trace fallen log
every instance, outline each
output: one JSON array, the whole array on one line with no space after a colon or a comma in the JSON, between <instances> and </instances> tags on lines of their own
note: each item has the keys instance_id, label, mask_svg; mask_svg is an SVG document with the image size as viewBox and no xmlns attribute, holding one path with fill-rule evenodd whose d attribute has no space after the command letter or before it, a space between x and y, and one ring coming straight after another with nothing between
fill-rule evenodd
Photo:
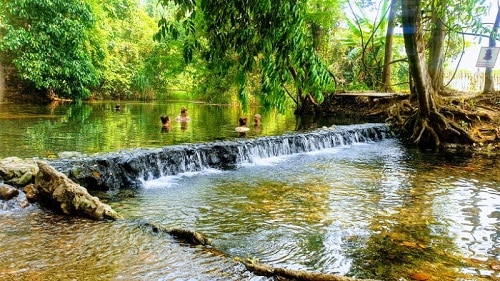
<instances>
[{"instance_id":1,"label":"fallen log","mask_svg":"<svg viewBox=\"0 0 500 281\"><path fill-rule=\"evenodd\" d=\"M60 172L45 162L39 161L38 166L39 170L35 178L35 183L28 188L29 192L27 194L28 200L33 201L39 201L48 205L56 207L61 210L64 214L71 214L84 215L98 220L107 219L116 219L121 218L110 206L100 201L99 198L93 196L88 193L87 189L77 184L71 180L64 174Z\"/></svg>"},{"instance_id":2,"label":"fallen log","mask_svg":"<svg viewBox=\"0 0 500 281\"><path fill-rule=\"evenodd\" d=\"M359 279L330 274L281 268L275 268L271 266L257 263L248 259L244 259L236 256L235 261L242 263L248 270L259 276L276 277L280 280L314 281L376 281L372 279ZM170 229L147 222L142 224L142 226L149 228L156 233L160 232L170 234L176 238L193 245L199 245L206 246L211 245L211 241L198 232L182 229ZM223 251L210 247L206 249L212 253L214 253L227 256Z\"/></svg>"},{"instance_id":3,"label":"fallen log","mask_svg":"<svg viewBox=\"0 0 500 281\"><path fill-rule=\"evenodd\" d=\"M151 228L152 231L156 233L160 232L169 234L180 240L184 241L192 245L201 245L205 246L207 245L211 245L211 241L198 232L182 229L168 229L164 227L155 225L150 223L144 223L143 226Z\"/></svg>"},{"instance_id":4,"label":"fallen log","mask_svg":"<svg viewBox=\"0 0 500 281\"><path fill-rule=\"evenodd\" d=\"M323 273L282 268L276 268L268 265L256 263L248 260L244 260L238 259L248 270L258 275L270 277L274 277L300 281L358 281L362 280L367 281L376 281L372 279L359 279L331 274L327 274Z\"/></svg>"}]
</instances>

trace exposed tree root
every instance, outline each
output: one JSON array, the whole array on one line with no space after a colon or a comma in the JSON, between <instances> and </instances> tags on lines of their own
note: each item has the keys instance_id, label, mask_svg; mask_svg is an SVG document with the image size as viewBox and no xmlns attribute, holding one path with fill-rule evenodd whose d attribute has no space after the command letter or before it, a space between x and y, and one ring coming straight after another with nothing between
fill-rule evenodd
<instances>
[{"instance_id":1,"label":"exposed tree root","mask_svg":"<svg viewBox=\"0 0 500 281\"><path fill-rule=\"evenodd\" d=\"M161 226L159 226L149 223L144 223L143 226L151 228L152 232L157 232L168 233L176 238L192 245L201 245L205 246L207 245L211 245L211 241L198 232L182 229L167 229Z\"/></svg>"},{"instance_id":2,"label":"exposed tree root","mask_svg":"<svg viewBox=\"0 0 500 281\"><path fill-rule=\"evenodd\" d=\"M449 144L472 145L478 141L459 124L455 121L462 122L464 119L468 121L488 117L487 115L479 115L475 113L469 112L456 108L447 107L442 109L446 115L451 116L452 119L437 111L432 112L426 117L420 115L419 111L408 102L404 102L394 106L389 112L390 116L387 120L400 135L416 145L424 147L438 147Z\"/></svg>"},{"instance_id":3,"label":"exposed tree root","mask_svg":"<svg viewBox=\"0 0 500 281\"><path fill-rule=\"evenodd\" d=\"M256 263L253 260L236 257L235 260L242 263L247 269L257 275L271 277L275 277L279 280L328 281L358 281L362 280L369 281L374 281L371 279L359 279L315 272L295 270L280 268L275 268L267 265ZM199 245L206 246L211 245L211 241L198 232L182 229L168 229L148 222L140 224L144 227L150 228L154 233L167 233L180 240L188 243L192 245ZM219 255L226 255L220 250L211 247L207 247L206 250Z\"/></svg>"},{"instance_id":4,"label":"exposed tree root","mask_svg":"<svg viewBox=\"0 0 500 281\"><path fill-rule=\"evenodd\" d=\"M457 107L447 106L445 106L441 108L441 112L445 115L450 115L453 121L454 120L462 120L479 121L477 120L491 121L492 119L490 115L486 113L480 112L473 112L461 109Z\"/></svg>"}]
</instances>

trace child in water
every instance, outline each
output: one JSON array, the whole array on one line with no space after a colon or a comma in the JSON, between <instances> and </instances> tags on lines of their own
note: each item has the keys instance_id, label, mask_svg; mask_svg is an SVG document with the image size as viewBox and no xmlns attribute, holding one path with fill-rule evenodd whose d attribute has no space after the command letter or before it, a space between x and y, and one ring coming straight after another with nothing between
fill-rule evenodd
<instances>
[{"instance_id":1,"label":"child in water","mask_svg":"<svg viewBox=\"0 0 500 281\"><path fill-rule=\"evenodd\" d=\"M260 127L261 123L261 115L259 114L255 114L253 119L254 123L255 128L256 127Z\"/></svg>"},{"instance_id":2,"label":"child in water","mask_svg":"<svg viewBox=\"0 0 500 281\"><path fill-rule=\"evenodd\" d=\"M238 132L245 132L249 130L248 126L247 128L246 126L247 122L247 118L239 118L238 123L239 121L239 126L234 129Z\"/></svg>"},{"instance_id":3,"label":"child in water","mask_svg":"<svg viewBox=\"0 0 500 281\"><path fill-rule=\"evenodd\" d=\"M160 120L161 120L163 128L164 127L169 127L170 125L170 121L171 123L170 117L165 115L161 115L163 116L160 116Z\"/></svg>"}]
</instances>

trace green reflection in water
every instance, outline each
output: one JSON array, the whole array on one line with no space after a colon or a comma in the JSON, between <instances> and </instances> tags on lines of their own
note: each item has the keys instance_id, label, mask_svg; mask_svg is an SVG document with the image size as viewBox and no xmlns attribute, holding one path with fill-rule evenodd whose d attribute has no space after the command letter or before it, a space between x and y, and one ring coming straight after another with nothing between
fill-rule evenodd
<instances>
[{"instance_id":1,"label":"green reflection in water","mask_svg":"<svg viewBox=\"0 0 500 281\"><path fill-rule=\"evenodd\" d=\"M122 102L119 111L115 110L115 102L93 102L91 103L35 105L1 104L0 117L0 157L16 156L23 157L53 157L63 151L76 151L86 154L115 151L122 149L131 149L141 147L157 147L178 144L230 139L234 139L238 136L235 130L239 116L247 116L250 120L254 113L260 113L262 117L262 124L260 128L256 129L250 126L251 130L245 136L250 137L283 134L281 133L295 130L296 120L292 113L282 115L275 112L260 112L258 108L253 108L248 112L242 112L240 108L221 105L212 105L197 103L165 102ZM182 106L187 107L191 120L186 123L176 122L175 118L179 113ZM162 130L159 116L166 114L173 119L170 130Z\"/></svg>"}]
</instances>

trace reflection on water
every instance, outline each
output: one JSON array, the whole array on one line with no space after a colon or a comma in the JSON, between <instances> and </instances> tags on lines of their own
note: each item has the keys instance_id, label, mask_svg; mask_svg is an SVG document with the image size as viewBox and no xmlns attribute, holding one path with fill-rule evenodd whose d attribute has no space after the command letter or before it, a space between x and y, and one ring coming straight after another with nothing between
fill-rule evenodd
<instances>
[{"instance_id":1,"label":"reflection on water","mask_svg":"<svg viewBox=\"0 0 500 281\"><path fill-rule=\"evenodd\" d=\"M250 129L244 137L251 138L259 136L279 135L291 131L343 124L349 124L353 120L335 120L324 117L297 119L291 111L283 115L275 112L261 112L261 108L252 108L247 112L243 112L237 107L196 103L166 102L121 102L118 111L114 102L74 103L56 103L49 105L16 104L2 103L0 111L0 158L12 156L25 157L55 157L60 153L66 151L75 151L85 154L116 151L141 147L160 147L170 145L221 140L231 140L241 136L234 130L238 123L238 118L246 116L250 119L256 113L260 113L263 121L259 127L248 124ZM191 119L187 122L177 121L175 117L183 106L187 108ZM172 120L169 129L163 128L160 119L161 115L169 115Z\"/></svg>"},{"instance_id":2,"label":"reflection on water","mask_svg":"<svg viewBox=\"0 0 500 281\"><path fill-rule=\"evenodd\" d=\"M162 178L146 184L143 189L107 198L109 203L126 219L114 222L97 222L76 218L64 218L33 206L28 210L2 211L0 225L0 246L3 255L0 261L0 280L27 280L260 280L233 262L233 256L250 257L275 266L389 280L410 280L413 273L424 273L436 280L489 280L500 277L498 269L494 269L500 259L500 165L495 158L462 159L439 155L427 155L405 149L392 139L377 143L363 144L264 160L228 171L213 170ZM168 235L153 233L139 226L144 221L170 227L197 230L212 239L214 246L226 253L223 257L199 248L180 244Z\"/></svg>"},{"instance_id":3,"label":"reflection on water","mask_svg":"<svg viewBox=\"0 0 500 281\"><path fill-rule=\"evenodd\" d=\"M233 131L237 124L238 118L243 115L252 116L261 108L253 108L247 113L241 112L240 108L221 105L210 105L198 103L158 102L147 103L143 102L121 102L119 111L115 109L116 104L112 102L94 102L96 103L66 104L59 104L55 106L51 106L16 104L2 104L0 112L0 157L16 156L21 157L52 157L63 151L76 151L86 154L115 151L140 147L159 147L168 145L229 139L237 138L237 132ZM245 136L250 137L270 135L277 135L296 129L296 120L292 113L281 115L274 112L261 112L262 118L262 126L257 130L251 129ZM187 122L176 121L175 117L183 106L187 106L191 119ZM171 125L166 131L162 126L160 115L169 115L172 120Z\"/></svg>"}]
</instances>

